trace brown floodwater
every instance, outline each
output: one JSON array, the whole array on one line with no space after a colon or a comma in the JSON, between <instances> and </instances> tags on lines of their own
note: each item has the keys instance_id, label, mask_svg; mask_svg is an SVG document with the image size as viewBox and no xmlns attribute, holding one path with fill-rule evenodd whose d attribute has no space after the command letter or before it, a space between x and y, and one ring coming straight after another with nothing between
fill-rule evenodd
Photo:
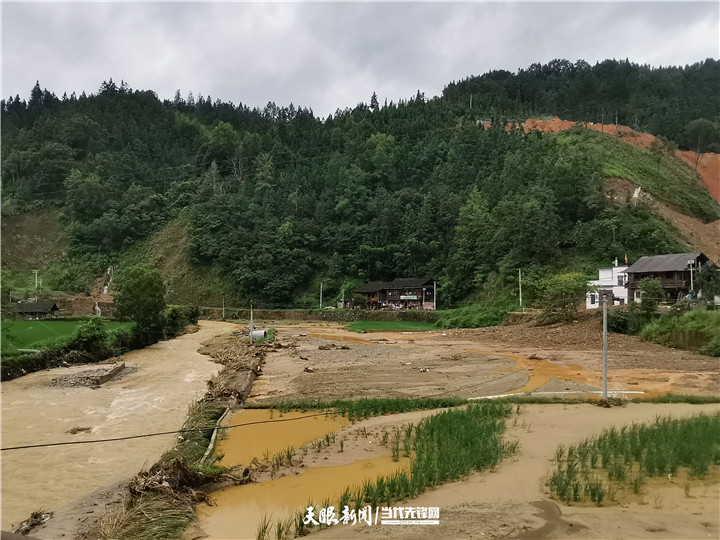
<instances>
[{"instance_id":1,"label":"brown floodwater","mask_svg":"<svg viewBox=\"0 0 720 540\"><path fill-rule=\"evenodd\" d=\"M216 335L237 329L236 325L220 322L200 321L200 331L125 354L122 359L137 370L97 388L50 386L53 379L99 366L76 366L33 373L11 381L2 382L2 447L111 438L179 429L185 420L188 405L203 394L208 379L221 368L208 357L196 352L202 342ZM2 530L9 529L38 509L55 511L56 516L96 491L129 478L154 462L175 443L176 434L125 441L6 451L2 452ZM66 433L72 427L90 428L90 432Z\"/></svg>"},{"instance_id":2,"label":"brown floodwater","mask_svg":"<svg viewBox=\"0 0 720 540\"><path fill-rule=\"evenodd\" d=\"M216 450L216 455L223 456L219 463L224 466L248 465L254 458L263 459L266 455L270 457L291 447L295 449L351 424L348 419L339 415L325 415L314 411L281 413L264 409L247 409L235 414L224 423L228 426L239 425L227 431L227 437L219 441Z\"/></svg>"},{"instance_id":3,"label":"brown floodwater","mask_svg":"<svg viewBox=\"0 0 720 540\"><path fill-rule=\"evenodd\" d=\"M274 537L274 527L278 520L285 520L294 515L297 510L304 510L310 502L317 508L322 507L323 501L328 500L337 508L339 497L345 489L360 485L367 480L373 481L380 475L387 475L409 467L409 458L403 458L397 462L393 461L388 454L371 459L363 459L341 466L309 468L300 474L283 477L259 483L232 487L211 494L213 506L204 504L197 508L198 524L208 538L218 540L241 539L255 539L258 527L264 518L271 519L270 537Z\"/></svg>"}]
</instances>

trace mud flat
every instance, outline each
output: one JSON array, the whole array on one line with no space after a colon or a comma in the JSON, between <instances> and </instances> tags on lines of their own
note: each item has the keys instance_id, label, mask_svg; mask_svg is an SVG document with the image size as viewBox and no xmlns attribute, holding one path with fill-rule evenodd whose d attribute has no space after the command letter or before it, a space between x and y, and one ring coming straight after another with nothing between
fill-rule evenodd
<instances>
[{"instance_id":1,"label":"mud flat","mask_svg":"<svg viewBox=\"0 0 720 540\"><path fill-rule=\"evenodd\" d=\"M53 386L52 380L89 367L58 368L31 374L2 384L2 447L102 439L179 429L184 422L189 404L203 394L208 379L221 368L208 357L196 352L202 342L218 334L239 328L229 323L201 321L200 331L125 354L122 359L132 371L119 380L110 380L98 388ZM145 466L150 466L174 444L176 434L115 442L73 445L5 451L2 455L2 529L8 530L40 508L56 513L46 528L32 533L37 537L56 538L63 534L58 527L78 503L94 493L130 478ZM77 526L77 516L71 519Z\"/></svg>"}]
</instances>

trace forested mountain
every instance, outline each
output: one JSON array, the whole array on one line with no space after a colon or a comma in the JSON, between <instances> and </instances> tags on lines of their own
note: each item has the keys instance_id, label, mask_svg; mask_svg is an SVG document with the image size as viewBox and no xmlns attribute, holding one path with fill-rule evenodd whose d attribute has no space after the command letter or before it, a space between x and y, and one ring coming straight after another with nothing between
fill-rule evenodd
<instances>
[{"instance_id":1,"label":"forested mountain","mask_svg":"<svg viewBox=\"0 0 720 540\"><path fill-rule=\"evenodd\" d=\"M472 95L473 106L483 108L494 107L507 115L523 118L549 114L576 121L603 123L617 123L629 126L638 131L645 131L672 141L684 148L696 149L697 139L688 127L691 122L703 118L717 122L720 111L720 61L711 59L684 67L654 68L646 65L642 66L627 61L606 60L593 66L582 60L574 63L564 60L554 60L545 65L534 64L515 73L502 70L494 71L447 85L443 93L444 98L469 104ZM703 143L709 145L719 142L716 134L707 138Z\"/></svg>"},{"instance_id":2,"label":"forested mountain","mask_svg":"<svg viewBox=\"0 0 720 540\"><path fill-rule=\"evenodd\" d=\"M27 102L17 97L2 102L2 179L4 216L41 205L60 206L67 231L70 261L54 274L54 288L71 289L109 264L117 264L144 240L170 223L181 223L189 229L188 253L193 264L221 272L238 301L251 300L268 305L297 305L322 277L328 295L362 281L407 276L431 276L440 280L443 301L456 303L473 295L501 291L521 266L531 275L570 267L588 269L617 257L662 253L684 248L671 228L643 205L621 204L605 195L606 155L602 144L613 137L580 129L560 138L505 126L538 111L581 119L583 110L601 111L610 102L619 115L637 114L640 122L681 144L696 144L692 121L706 122L702 145L714 142L720 110L716 87L719 62L712 60L686 68L653 69L624 62L586 66L558 61L514 74L495 72L448 86L441 97L426 99L420 92L410 100L380 105L375 95L365 103L320 120L307 108L268 104L262 111L201 96L162 101L153 93L105 81L96 94L58 97L36 84ZM708 222L720 218L720 209L686 166L681 173L658 175L668 182L655 195L686 213ZM673 158L665 147L660 156L637 148L632 158L645 175ZM658 83L635 84L646 77ZM632 92L611 90L619 84Z\"/></svg>"}]
</instances>

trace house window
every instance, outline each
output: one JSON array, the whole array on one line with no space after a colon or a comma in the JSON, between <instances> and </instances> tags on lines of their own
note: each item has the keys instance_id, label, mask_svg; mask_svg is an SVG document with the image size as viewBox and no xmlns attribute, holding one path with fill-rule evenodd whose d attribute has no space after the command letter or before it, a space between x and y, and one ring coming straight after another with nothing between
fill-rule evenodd
<instances>
[{"instance_id":1,"label":"house window","mask_svg":"<svg viewBox=\"0 0 720 540\"><path fill-rule=\"evenodd\" d=\"M592 293L590 295L590 304L592 305L596 304L596 294Z\"/></svg>"},{"instance_id":2,"label":"house window","mask_svg":"<svg viewBox=\"0 0 720 540\"><path fill-rule=\"evenodd\" d=\"M619 286L623 286L624 284L624 280L622 275L618 275L617 278L617 285Z\"/></svg>"}]
</instances>

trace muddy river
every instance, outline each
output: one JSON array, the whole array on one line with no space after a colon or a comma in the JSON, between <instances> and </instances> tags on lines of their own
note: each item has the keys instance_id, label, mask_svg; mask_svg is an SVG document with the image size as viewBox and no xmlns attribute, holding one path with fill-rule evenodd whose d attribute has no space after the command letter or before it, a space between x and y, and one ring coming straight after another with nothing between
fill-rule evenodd
<instances>
[{"instance_id":1,"label":"muddy river","mask_svg":"<svg viewBox=\"0 0 720 540\"><path fill-rule=\"evenodd\" d=\"M99 366L75 366L34 373L2 384L2 447L73 441L95 440L179 429L184 422L189 404L203 394L208 379L221 368L209 358L196 352L202 342L216 335L234 330L237 326L229 323L201 321L200 331L123 355L129 373L98 388L55 386L52 380ZM63 512L94 492L129 478L146 466L152 465L175 441L175 434L124 441L6 451L2 451L2 530L10 529L38 509L51 510L59 517ZM73 428L86 428L74 434L68 433Z\"/></svg>"}]
</instances>

